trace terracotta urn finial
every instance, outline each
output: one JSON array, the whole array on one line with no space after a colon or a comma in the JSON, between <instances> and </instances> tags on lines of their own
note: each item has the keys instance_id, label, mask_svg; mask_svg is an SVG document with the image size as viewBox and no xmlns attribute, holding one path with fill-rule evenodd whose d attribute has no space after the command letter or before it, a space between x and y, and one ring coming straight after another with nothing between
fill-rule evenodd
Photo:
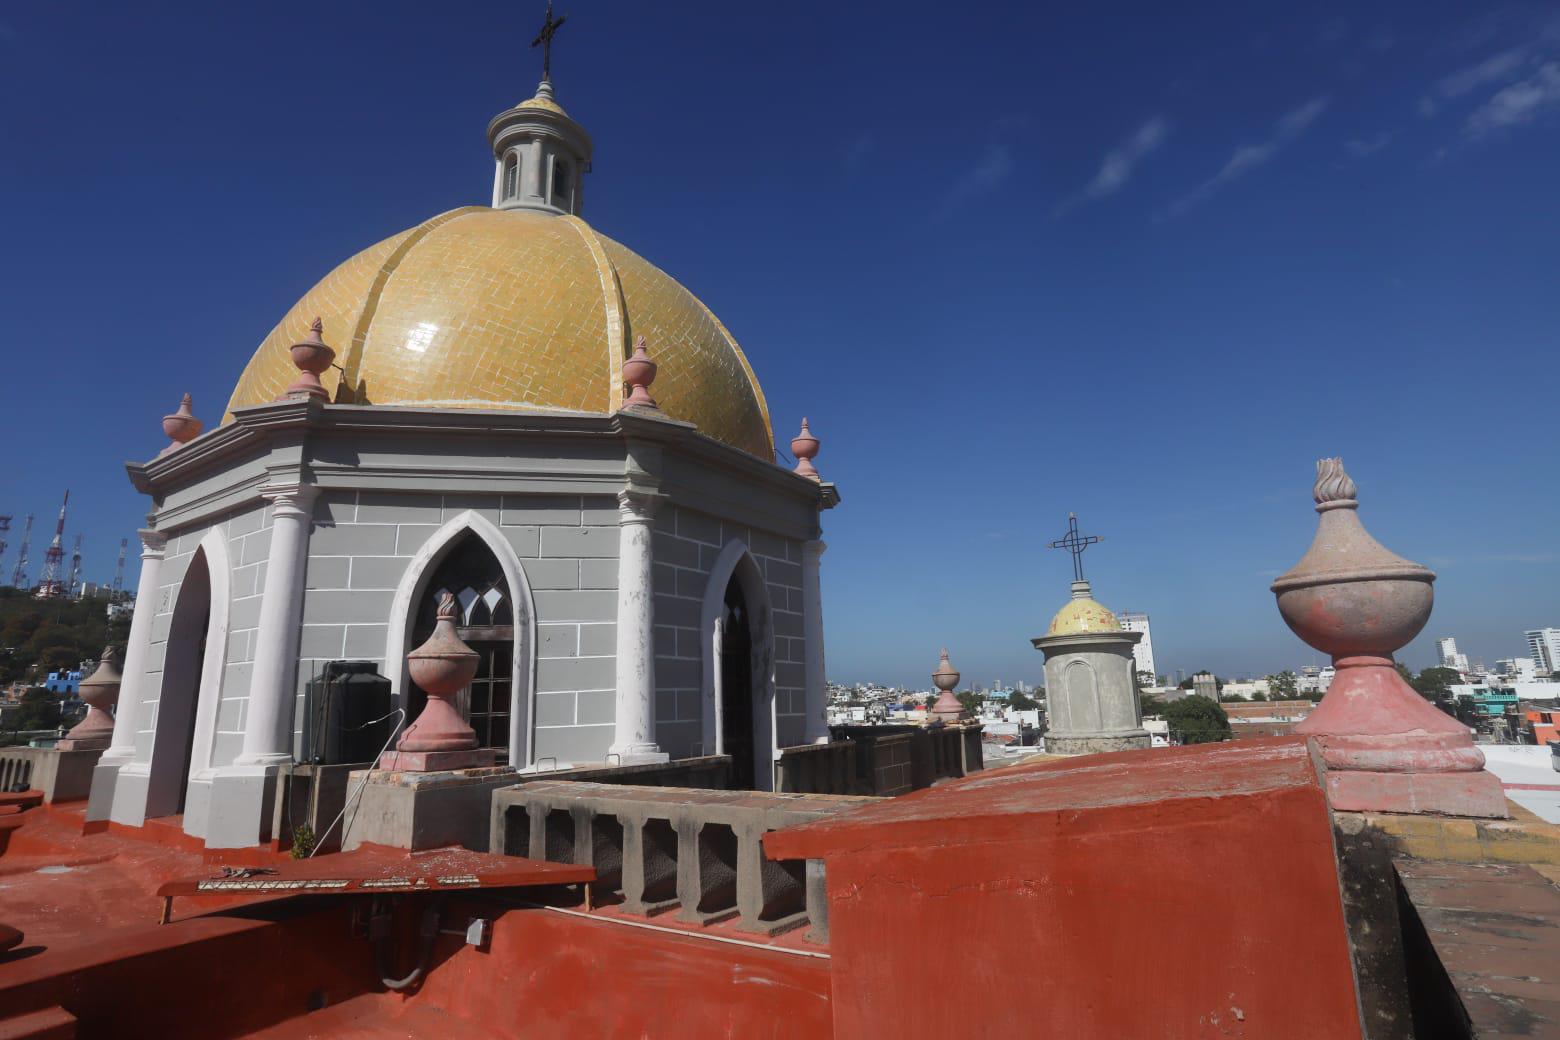
<instances>
[{"instance_id":1,"label":"terracotta urn finial","mask_svg":"<svg viewBox=\"0 0 1560 1040\"><path fill-rule=\"evenodd\" d=\"M935 687L940 691L931 711L934 716L945 721L955 721L965 716L965 710L953 692L960 679L960 674L950 663L948 650L942 649L939 666L931 677Z\"/></svg>"},{"instance_id":2,"label":"terracotta urn finial","mask_svg":"<svg viewBox=\"0 0 1560 1040\"><path fill-rule=\"evenodd\" d=\"M425 771L458 769L492 764L492 752L478 750L479 740L474 730L467 724L453 702L456 695L472 682L480 663L480 655L464 643L456 631L455 623L459 612L454 596L446 592L439 601L434 632L423 644L407 655L408 672L415 685L427 694L427 702L417 719L403 732L394 749L381 757L380 767L400 771Z\"/></svg>"},{"instance_id":3,"label":"terracotta urn finial","mask_svg":"<svg viewBox=\"0 0 1560 1040\"><path fill-rule=\"evenodd\" d=\"M810 432L808 419L804 416L799 434L791 440L791 451L798 461L793 472L816 481L822 480L812 461L818 454L820 447L820 440Z\"/></svg>"},{"instance_id":4,"label":"terracotta urn finial","mask_svg":"<svg viewBox=\"0 0 1560 1040\"><path fill-rule=\"evenodd\" d=\"M657 405L649 393L649 388L656 378L658 367L655 361L648 356L645 338L642 334L636 337L633 355L623 363L622 373L624 381L630 389L630 395L624 403L624 407L656 409Z\"/></svg>"},{"instance_id":5,"label":"terracotta urn finial","mask_svg":"<svg viewBox=\"0 0 1560 1040\"><path fill-rule=\"evenodd\" d=\"M1331 656L1338 674L1319 707L1294 730L1317 740L1327 771L1328 790L1334 809L1452 813L1462 815L1506 816L1499 781L1483 770L1484 756L1472 742L1468 728L1421 697L1398 675L1392 655L1422 631L1432 611L1434 572L1387 550L1366 531L1358 516L1358 491L1339 458L1319 460L1314 493L1319 520L1313 544L1298 564L1271 584L1282 616L1291 629L1311 646Z\"/></svg>"},{"instance_id":6,"label":"terracotta urn finial","mask_svg":"<svg viewBox=\"0 0 1560 1040\"><path fill-rule=\"evenodd\" d=\"M299 377L288 386L279 400L314 397L323 400L329 400L329 394L320 380L320 375L330 367L336 354L323 340L323 322L318 316L312 321L308 337L293 344L289 349L293 363L300 371Z\"/></svg>"},{"instance_id":7,"label":"terracotta urn finial","mask_svg":"<svg viewBox=\"0 0 1560 1040\"><path fill-rule=\"evenodd\" d=\"M79 696L88 706L87 715L56 746L61 750L100 750L110 746L114 728L114 719L109 713L117 702L122 680L117 653L112 647L108 647L103 652L96 668L90 676L79 684Z\"/></svg>"},{"instance_id":8,"label":"terracotta urn finial","mask_svg":"<svg viewBox=\"0 0 1560 1040\"><path fill-rule=\"evenodd\" d=\"M162 417L162 431L170 438L170 442L160 454L166 454L195 439L203 431L203 422L192 413L192 396L185 392L177 412Z\"/></svg>"}]
</instances>

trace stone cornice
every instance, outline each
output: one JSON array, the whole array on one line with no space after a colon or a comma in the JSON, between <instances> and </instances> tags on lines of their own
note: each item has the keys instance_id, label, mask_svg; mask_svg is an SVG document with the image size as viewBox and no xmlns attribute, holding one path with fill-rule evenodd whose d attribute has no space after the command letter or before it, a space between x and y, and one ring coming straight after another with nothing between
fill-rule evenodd
<instances>
[{"instance_id":1,"label":"stone cornice","mask_svg":"<svg viewBox=\"0 0 1560 1040\"><path fill-rule=\"evenodd\" d=\"M499 154L509 146L512 138L542 136L552 137L566 144L588 164L593 151L593 142L584 128L570 117L546 109L517 107L505 110L492 118L487 129L487 137L495 154Z\"/></svg>"},{"instance_id":2,"label":"stone cornice","mask_svg":"<svg viewBox=\"0 0 1560 1040\"><path fill-rule=\"evenodd\" d=\"M830 508L840 500L835 485L812 480L701 434L694 425L653 412L621 411L610 414L554 410L510 411L375 405L333 405L310 399L267 404L237 410L230 422L163 456L125 466L136 489L157 499L237 464L260 459L267 472L238 478L179 505L167 519L177 525L220 506L223 510L260 497L260 485L293 479L306 479L325 487L368 488L409 477L425 480L429 490L518 491L529 485L565 483L584 493L616 494L640 456L672 456L699 471L758 486L785 499L817 509ZM323 445L345 437L370 443L377 438L404 435L447 436L456 442L476 439L488 444L545 437L576 444L593 442L617 444L625 456L625 470L612 472L588 464L589 452L574 466L563 452L555 465L534 468L465 468L410 461L379 464L324 459Z\"/></svg>"},{"instance_id":3,"label":"stone cornice","mask_svg":"<svg viewBox=\"0 0 1560 1040\"><path fill-rule=\"evenodd\" d=\"M1031 642L1038 649L1052 651L1086 650L1093 648L1110 648L1135 645L1142 640L1143 632L1121 630L1083 633L1072 633L1050 636L1033 637Z\"/></svg>"}]
</instances>

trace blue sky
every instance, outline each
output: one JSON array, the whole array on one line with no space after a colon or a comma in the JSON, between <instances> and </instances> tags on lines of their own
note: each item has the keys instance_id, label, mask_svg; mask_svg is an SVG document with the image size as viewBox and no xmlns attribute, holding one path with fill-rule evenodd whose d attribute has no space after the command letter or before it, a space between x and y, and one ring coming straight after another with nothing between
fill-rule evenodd
<instances>
[{"instance_id":1,"label":"blue sky","mask_svg":"<svg viewBox=\"0 0 1560 1040\"><path fill-rule=\"evenodd\" d=\"M1063 533L1069 509L1105 540L1086 560L1102 602L1151 613L1160 667L1258 673L1320 660L1284 628L1266 585L1309 545L1313 460L1341 454L1361 487L1365 521L1384 544L1439 571L1437 614L1404 658L1423 668L1440 634L1487 661L1522 653L1521 629L1560 623L1556 412L1560 405L1560 13L1552 6L1425 3L1130 5L871 4L614 4L571 2L553 65L559 98L597 141L585 217L693 288L739 337L764 385L782 444L806 413L824 444L817 465L845 499L826 519L825 589L830 678L924 683L944 644L971 681L1039 677L1034 637L1067 595L1068 560L1043 544ZM535 88L541 3L120 5L14 1L0 8L0 331L5 367L0 513L38 513L35 562L67 485L90 579L104 579L146 510L120 465L161 447L158 421L187 389L214 422L246 358L296 297L347 255L441 210L488 200L487 119Z\"/></svg>"}]
</instances>

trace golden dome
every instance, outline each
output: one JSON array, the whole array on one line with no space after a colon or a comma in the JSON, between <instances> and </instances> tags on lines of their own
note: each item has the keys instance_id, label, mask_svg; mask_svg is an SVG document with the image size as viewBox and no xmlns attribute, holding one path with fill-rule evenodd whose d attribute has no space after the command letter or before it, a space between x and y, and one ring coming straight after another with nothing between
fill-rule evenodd
<instances>
[{"instance_id":1,"label":"golden dome","mask_svg":"<svg viewBox=\"0 0 1560 1040\"><path fill-rule=\"evenodd\" d=\"M339 366L321 375L335 402L458 408L614 412L623 405L622 361L630 354L633 337L643 334L660 371L651 391L664 414L769 462L775 455L764 395L738 345L714 315L680 284L630 250L596 233L579 217L468 206L442 214L350 257L305 294L261 344L236 384L224 422L234 409L274 401L297 376L287 347L306 336L310 321L319 316Z\"/></svg>"},{"instance_id":2,"label":"golden dome","mask_svg":"<svg viewBox=\"0 0 1560 1040\"><path fill-rule=\"evenodd\" d=\"M538 95L519 103L515 107L521 109L539 109L548 111L561 116L568 115L557 102L550 96Z\"/></svg>"},{"instance_id":3,"label":"golden dome","mask_svg":"<svg viewBox=\"0 0 1560 1040\"><path fill-rule=\"evenodd\" d=\"M1111 611L1086 594L1072 599L1055 614L1050 624L1047 635L1066 635L1088 633L1122 631L1120 622Z\"/></svg>"}]
</instances>

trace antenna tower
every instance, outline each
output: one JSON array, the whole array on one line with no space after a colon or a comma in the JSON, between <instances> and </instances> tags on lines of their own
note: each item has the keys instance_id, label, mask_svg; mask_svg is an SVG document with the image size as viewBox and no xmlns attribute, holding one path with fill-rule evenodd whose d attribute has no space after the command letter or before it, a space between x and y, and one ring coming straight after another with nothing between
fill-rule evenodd
<instances>
[{"instance_id":1,"label":"antenna tower","mask_svg":"<svg viewBox=\"0 0 1560 1040\"><path fill-rule=\"evenodd\" d=\"M0 536L9 533L12 517L8 515L0 515ZM0 561L3 560L4 554L8 544L4 537L0 537Z\"/></svg>"},{"instance_id":2,"label":"antenna tower","mask_svg":"<svg viewBox=\"0 0 1560 1040\"><path fill-rule=\"evenodd\" d=\"M78 533L75 537L71 559L71 567L68 580L65 586L65 594L74 597L77 593L81 570L81 552L82 534Z\"/></svg>"},{"instance_id":3,"label":"antenna tower","mask_svg":"<svg viewBox=\"0 0 1560 1040\"><path fill-rule=\"evenodd\" d=\"M34 514L28 514L25 519L23 535L18 551L18 557L12 574L11 583L15 588L26 588L28 583L26 573L29 562L29 549L30 537L34 521Z\"/></svg>"},{"instance_id":4,"label":"antenna tower","mask_svg":"<svg viewBox=\"0 0 1560 1040\"><path fill-rule=\"evenodd\" d=\"M114 597L117 600L122 592L128 539L122 538L119 550L112 586Z\"/></svg>"},{"instance_id":5,"label":"antenna tower","mask_svg":"<svg viewBox=\"0 0 1560 1040\"><path fill-rule=\"evenodd\" d=\"M64 554L62 543L68 505L69 491L67 490L57 519L56 532L45 554L44 568L36 594L39 599L55 598L62 595L60 572Z\"/></svg>"}]
</instances>

